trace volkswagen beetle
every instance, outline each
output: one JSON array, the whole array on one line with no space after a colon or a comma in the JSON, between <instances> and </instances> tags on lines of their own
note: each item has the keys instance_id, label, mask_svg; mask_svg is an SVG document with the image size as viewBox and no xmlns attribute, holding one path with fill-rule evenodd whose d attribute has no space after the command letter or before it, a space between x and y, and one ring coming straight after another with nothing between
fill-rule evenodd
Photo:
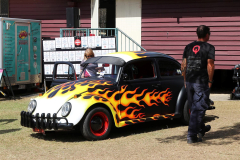
<instances>
[{"instance_id":1,"label":"volkswagen beetle","mask_svg":"<svg viewBox=\"0 0 240 160\"><path fill-rule=\"evenodd\" d=\"M105 139L109 134L113 126L118 127L122 127L133 124L156 120L165 119L181 118L183 122L187 124L189 120L189 112L183 78L181 75L180 63L173 58L162 53L152 52L117 52L106 55L91 58L81 64L84 68L77 80L57 85L38 97L31 100L28 106L28 111L21 111L21 125L26 127L33 128L33 131L43 133L46 131L59 130L79 129L84 137L89 140L98 140Z\"/></svg>"}]
</instances>

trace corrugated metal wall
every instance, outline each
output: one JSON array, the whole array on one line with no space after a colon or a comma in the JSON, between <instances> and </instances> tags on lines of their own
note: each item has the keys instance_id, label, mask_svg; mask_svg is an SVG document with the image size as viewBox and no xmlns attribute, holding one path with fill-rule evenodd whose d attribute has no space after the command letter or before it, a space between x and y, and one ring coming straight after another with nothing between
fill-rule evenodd
<instances>
[{"instance_id":1,"label":"corrugated metal wall","mask_svg":"<svg viewBox=\"0 0 240 160\"><path fill-rule=\"evenodd\" d=\"M232 69L235 65L240 63L240 0L203 0L199 1L185 0L180 1L176 0L161 1L155 0L142 0L142 46L149 51L157 51L169 54L181 62L184 47L192 41L197 40L196 31L197 26L202 25L206 25L210 27L211 35L209 43L213 44L216 49L216 69Z\"/></svg>"},{"instance_id":2,"label":"corrugated metal wall","mask_svg":"<svg viewBox=\"0 0 240 160\"><path fill-rule=\"evenodd\" d=\"M25 0L9 0L9 17L14 18L35 19L42 20L42 37L48 37L52 38L61 36L60 35L60 28L66 28L66 8L70 6L68 4L69 0L31 0L33 1ZM82 0L77 3L76 2L76 7L79 7L81 11L81 28L86 28L91 27L91 10L90 6L91 0Z\"/></svg>"}]
</instances>

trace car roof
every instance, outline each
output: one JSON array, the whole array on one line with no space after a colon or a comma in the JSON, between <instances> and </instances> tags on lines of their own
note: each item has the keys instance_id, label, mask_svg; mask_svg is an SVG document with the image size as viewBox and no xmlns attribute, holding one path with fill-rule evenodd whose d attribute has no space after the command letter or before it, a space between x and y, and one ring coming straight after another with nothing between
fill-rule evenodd
<instances>
[{"instance_id":1,"label":"car roof","mask_svg":"<svg viewBox=\"0 0 240 160\"><path fill-rule=\"evenodd\" d=\"M170 56L163 53L158 52L144 51L134 51L130 52L131 51L127 52L120 52L110 53L102 56L110 56L117 57L122 59L126 62L136 59L147 58L152 57L150 58L156 57L163 58L167 58L175 60L174 58Z\"/></svg>"},{"instance_id":2,"label":"car roof","mask_svg":"<svg viewBox=\"0 0 240 160\"><path fill-rule=\"evenodd\" d=\"M92 63L106 63L106 61L113 64L122 66L123 65L128 62L132 60L134 60L144 58L151 58L155 57L164 58L168 58L176 61L177 62L174 58L168 55L161 53L157 52L139 51L131 51L127 52L120 52L110 53L105 55L94 57L89 59L80 65L84 66L85 64Z\"/></svg>"}]
</instances>

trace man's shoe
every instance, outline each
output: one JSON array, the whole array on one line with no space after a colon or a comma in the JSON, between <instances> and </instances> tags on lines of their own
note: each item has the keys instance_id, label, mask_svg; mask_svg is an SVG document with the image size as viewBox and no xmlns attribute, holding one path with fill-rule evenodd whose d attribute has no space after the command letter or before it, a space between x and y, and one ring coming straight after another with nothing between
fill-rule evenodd
<instances>
[{"instance_id":1,"label":"man's shoe","mask_svg":"<svg viewBox=\"0 0 240 160\"><path fill-rule=\"evenodd\" d=\"M187 141L188 144L200 142L202 141L199 141L199 138L195 137L197 138L188 138Z\"/></svg>"},{"instance_id":2,"label":"man's shoe","mask_svg":"<svg viewBox=\"0 0 240 160\"><path fill-rule=\"evenodd\" d=\"M210 125L206 125L204 129L206 133L207 132L210 131L211 127Z\"/></svg>"},{"instance_id":3,"label":"man's shoe","mask_svg":"<svg viewBox=\"0 0 240 160\"><path fill-rule=\"evenodd\" d=\"M204 129L204 132L198 133L198 137L201 142L202 140L202 139L204 136L206 132L210 131L211 127L210 125L206 125Z\"/></svg>"}]
</instances>

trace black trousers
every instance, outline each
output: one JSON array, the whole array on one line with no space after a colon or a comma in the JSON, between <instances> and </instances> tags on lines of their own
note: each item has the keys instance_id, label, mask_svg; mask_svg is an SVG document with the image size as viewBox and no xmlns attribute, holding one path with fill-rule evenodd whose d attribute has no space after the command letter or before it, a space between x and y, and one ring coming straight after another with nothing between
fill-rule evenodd
<instances>
[{"instance_id":1,"label":"black trousers","mask_svg":"<svg viewBox=\"0 0 240 160\"><path fill-rule=\"evenodd\" d=\"M188 99L188 103L191 111L189 125L188 130L188 134L187 138L193 138L197 137L197 134L201 132L204 132L205 125L203 121L203 120L206 110L209 106L209 100L210 90L208 86L208 84L203 84L193 83L187 82L186 85L187 95Z\"/></svg>"}]
</instances>

